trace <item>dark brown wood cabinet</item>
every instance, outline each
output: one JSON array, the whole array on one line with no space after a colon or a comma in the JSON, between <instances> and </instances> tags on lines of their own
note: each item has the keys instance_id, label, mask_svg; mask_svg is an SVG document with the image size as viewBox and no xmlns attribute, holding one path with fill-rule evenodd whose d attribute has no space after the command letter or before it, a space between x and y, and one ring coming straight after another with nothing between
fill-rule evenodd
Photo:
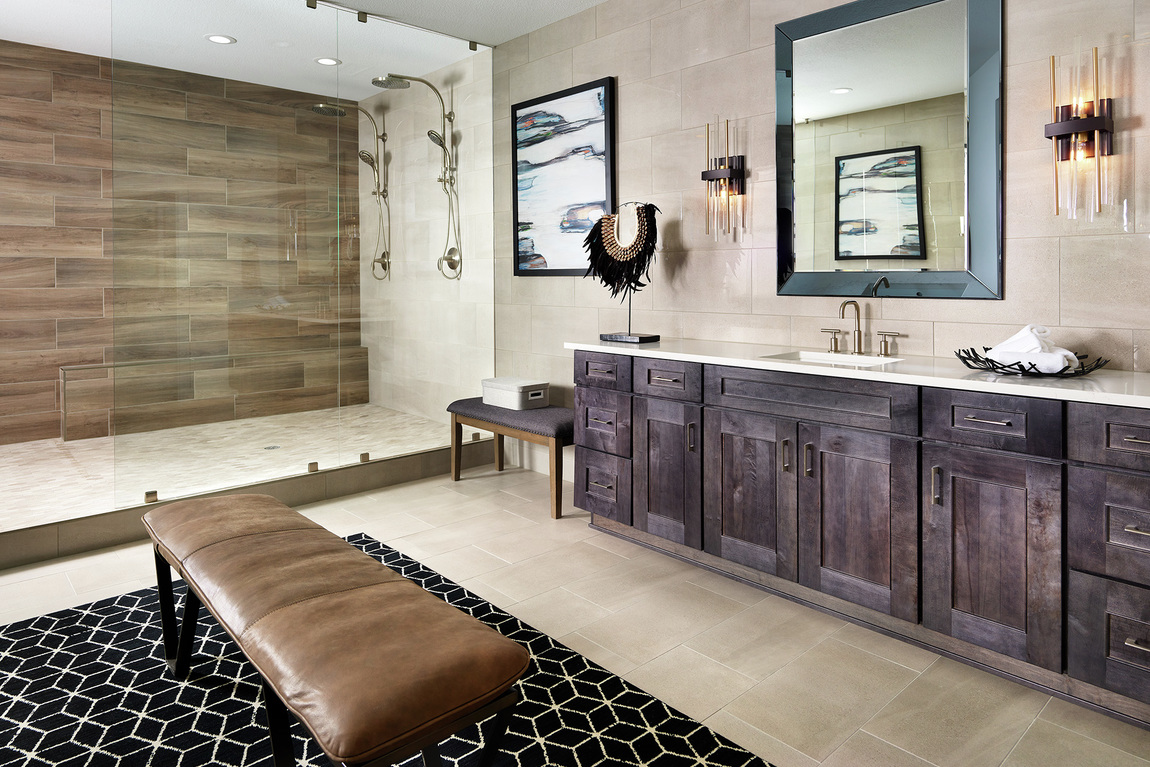
<instances>
[{"instance_id":1,"label":"dark brown wood cabinet","mask_svg":"<svg viewBox=\"0 0 1150 767\"><path fill-rule=\"evenodd\" d=\"M601 517L626 525L631 524L632 514L632 420L631 416L632 360L629 356L580 351L575 353L575 463L573 500L575 507L591 512L592 518Z\"/></svg>"},{"instance_id":2,"label":"dark brown wood cabinet","mask_svg":"<svg viewBox=\"0 0 1150 767\"><path fill-rule=\"evenodd\" d=\"M1054 671L1062 671L1062 465L1025 456L928 443L923 445L923 626Z\"/></svg>"},{"instance_id":3,"label":"dark brown wood cabinet","mask_svg":"<svg viewBox=\"0 0 1150 767\"><path fill-rule=\"evenodd\" d=\"M918 571L917 440L829 425L799 424L798 530L799 582L806 586L909 621L918 620Z\"/></svg>"},{"instance_id":4,"label":"dark brown wood cabinet","mask_svg":"<svg viewBox=\"0 0 1150 767\"><path fill-rule=\"evenodd\" d=\"M1072 570L1069 574L1068 670L1070 676L1150 704L1150 588L1143 587Z\"/></svg>"},{"instance_id":5,"label":"dark brown wood cabinet","mask_svg":"<svg viewBox=\"0 0 1150 767\"><path fill-rule=\"evenodd\" d=\"M632 524L638 529L696 549L702 548L702 407L696 404L666 399L635 396L632 405L633 429L633 507Z\"/></svg>"},{"instance_id":6,"label":"dark brown wood cabinet","mask_svg":"<svg viewBox=\"0 0 1150 767\"><path fill-rule=\"evenodd\" d=\"M707 407L704 416L704 492L704 549L710 554L792 581L797 579L797 504L796 422L749 412Z\"/></svg>"}]
</instances>

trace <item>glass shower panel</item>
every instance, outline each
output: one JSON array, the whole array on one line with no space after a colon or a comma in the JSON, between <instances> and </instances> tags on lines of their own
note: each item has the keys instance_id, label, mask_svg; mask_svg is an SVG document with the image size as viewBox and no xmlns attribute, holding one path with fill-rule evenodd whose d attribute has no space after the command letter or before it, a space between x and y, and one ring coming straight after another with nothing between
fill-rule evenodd
<instances>
[{"instance_id":1,"label":"glass shower panel","mask_svg":"<svg viewBox=\"0 0 1150 767\"><path fill-rule=\"evenodd\" d=\"M340 464L339 405L366 398L366 364L358 379L350 368L358 342L356 246L340 223L357 219L357 120L316 114L315 103L339 100L340 68L316 63L322 57L340 58L340 13L331 8L279 3L253 18L251 3L113 0L113 59L110 63L112 162L105 179L104 241L111 268L107 305L110 329L103 370L90 371L95 383L85 383L105 396L86 400L91 410L75 418L80 423L105 423L114 437L116 506L139 505L154 491L161 500L304 473L311 463L325 469ZM235 38L235 43L215 44L206 38L211 33Z\"/></svg>"}]
</instances>

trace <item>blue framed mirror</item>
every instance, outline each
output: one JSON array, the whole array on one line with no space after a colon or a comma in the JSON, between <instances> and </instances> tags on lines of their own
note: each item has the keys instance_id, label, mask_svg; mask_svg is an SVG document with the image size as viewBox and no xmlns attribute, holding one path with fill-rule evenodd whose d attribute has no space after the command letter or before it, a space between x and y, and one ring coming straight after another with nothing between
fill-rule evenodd
<instances>
[{"instance_id":1,"label":"blue framed mirror","mask_svg":"<svg viewBox=\"0 0 1150 767\"><path fill-rule=\"evenodd\" d=\"M778 294L801 295L997 299L1003 298L1002 239L1003 187L1002 0L862 0L776 25L776 158L778 193ZM858 157L873 157L864 168Z\"/></svg>"}]
</instances>

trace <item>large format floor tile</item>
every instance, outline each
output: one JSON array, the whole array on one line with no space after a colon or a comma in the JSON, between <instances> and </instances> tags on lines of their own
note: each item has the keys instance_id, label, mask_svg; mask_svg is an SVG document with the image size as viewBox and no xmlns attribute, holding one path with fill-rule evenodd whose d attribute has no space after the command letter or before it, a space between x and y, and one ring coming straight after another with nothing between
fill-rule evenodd
<instances>
[{"instance_id":1,"label":"large format floor tile","mask_svg":"<svg viewBox=\"0 0 1150 767\"><path fill-rule=\"evenodd\" d=\"M586 513L571 509L559 520L550 519L547 476L514 468L498 474L489 466L466 470L462 482L436 477L301 507L302 512L340 534L363 531L415 556L437 570L780 767L948 767L953 764L1004 767L1150 767L1150 732L1050 697L588 527ZM150 546L139 543L0 572L0 622L18 620L155 583Z\"/></svg>"}]
</instances>

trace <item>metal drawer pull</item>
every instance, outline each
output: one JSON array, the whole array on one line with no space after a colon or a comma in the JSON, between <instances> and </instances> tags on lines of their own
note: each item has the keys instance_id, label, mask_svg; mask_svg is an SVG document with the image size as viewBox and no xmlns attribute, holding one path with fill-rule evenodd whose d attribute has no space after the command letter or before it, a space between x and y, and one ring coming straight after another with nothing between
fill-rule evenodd
<instances>
[{"instance_id":1,"label":"metal drawer pull","mask_svg":"<svg viewBox=\"0 0 1150 767\"><path fill-rule=\"evenodd\" d=\"M1126 646L1146 652L1150 652L1150 646L1143 644L1134 638L1127 638L1124 643Z\"/></svg>"},{"instance_id":2,"label":"metal drawer pull","mask_svg":"<svg viewBox=\"0 0 1150 767\"><path fill-rule=\"evenodd\" d=\"M1131 533L1146 536L1150 536L1150 531L1144 530L1134 525L1128 525L1124 527L1124 532Z\"/></svg>"},{"instance_id":3,"label":"metal drawer pull","mask_svg":"<svg viewBox=\"0 0 1150 767\"><path fill-rule=\"evenodd\" d=\"M785 472L789 472L791 467L790 464L789 454L790 440L785 438L781 443L782 463L782 470Z\"/></svg>"},{"instance_id":4,"label":"metal drawer pull","mask_svg":"<svg viewBox=\"0 0 1150 767\"><path fill-rule=\"evenodd\" d=\"M680 379L676 378L670 378L659 376L653 376L651 380L653 381L671 383L680 383Z\"/></svg>"},{"instance_id":5,"label":"metal drawer pull","mask_svg":"<svg viewBox=\"0 0 1150 767\"><path fill-rule=\"evenodd\" d=\"M696 424L692 422L687 424L688 452L695 453L695 430Z\"/></svg>"},{"instance_id":6,"label":"metal drawer pull","mask_svg":"<svg viewBox=\"0 0 1150 767\"><path fill-rule=\"evenodd\" d=\"M942 470L940 466L933 466L931 470L931 490L932 500L935 505L942 505L943 501L941 491L940 482Z\"/></svg>"},{"instance_id":7,"label":"metal drawer pull","mask_svg":"<svg viewBox=\"0 0 1150 767\"><path fill-rule=\"evenodd\" d=\"M587 372L591 373L606 374L612 374L613 372L612 370L600 369L596 369L592 368Z\"/></svg>"},{"instance_id":8,"label":"metal drawer pull","mask_svg":"<svg viewBox=\"0 0 1150 767\"><path fill-rule=\"evenodd\" d=\"M1007 427L1013 426L1011 421L1002 421L982 419L974 416L965 416L963 420L971 422Z\"/></svg>"},{"instance_id":9,"label":"metal drawer pull","mask_svg":"<svg viewBox=\"0 0 1150 767\"><path fill-rule=\"evenodd\" d=\"M607 425L611 425L612 421L608 420L604 420L592 417L593 418L589 418L589 421L596 423Z\"/></svg>"},{"instance_id":10,"label":"metal drawer pull","mask_svg":"<svg viewBox=\"0 0 1150 767\"><path fill-rule=\"evenodd\" d=\"M1123 440L1124 442L1143 445L1150 445L1150 440L1145 440L1133 437L1124 437Z\"/></svg>"},{"instance_id":11,"label":"metal drawer pull","mask_svg":"<svg viewBox=\"0 0 1150 767\"><path fill-rule=\"evenodd\" d=\"M813 477L814 473L813 468L813 461L814 447L813 443L806 443L804 446L804 455L805 461L804 472L804 476L809 477Z\"/></svg>"},{"instance_id":12,"label":"metal drawer pull","mask_svg":"<svg viewBox=\"0 0 1150 767\"><path fill-rule=\"evenodd\" d=\"M590 480L589 485L600 488L608 490L612 490L614 486L591 481Z\"/></svg>"}]
</instances>

